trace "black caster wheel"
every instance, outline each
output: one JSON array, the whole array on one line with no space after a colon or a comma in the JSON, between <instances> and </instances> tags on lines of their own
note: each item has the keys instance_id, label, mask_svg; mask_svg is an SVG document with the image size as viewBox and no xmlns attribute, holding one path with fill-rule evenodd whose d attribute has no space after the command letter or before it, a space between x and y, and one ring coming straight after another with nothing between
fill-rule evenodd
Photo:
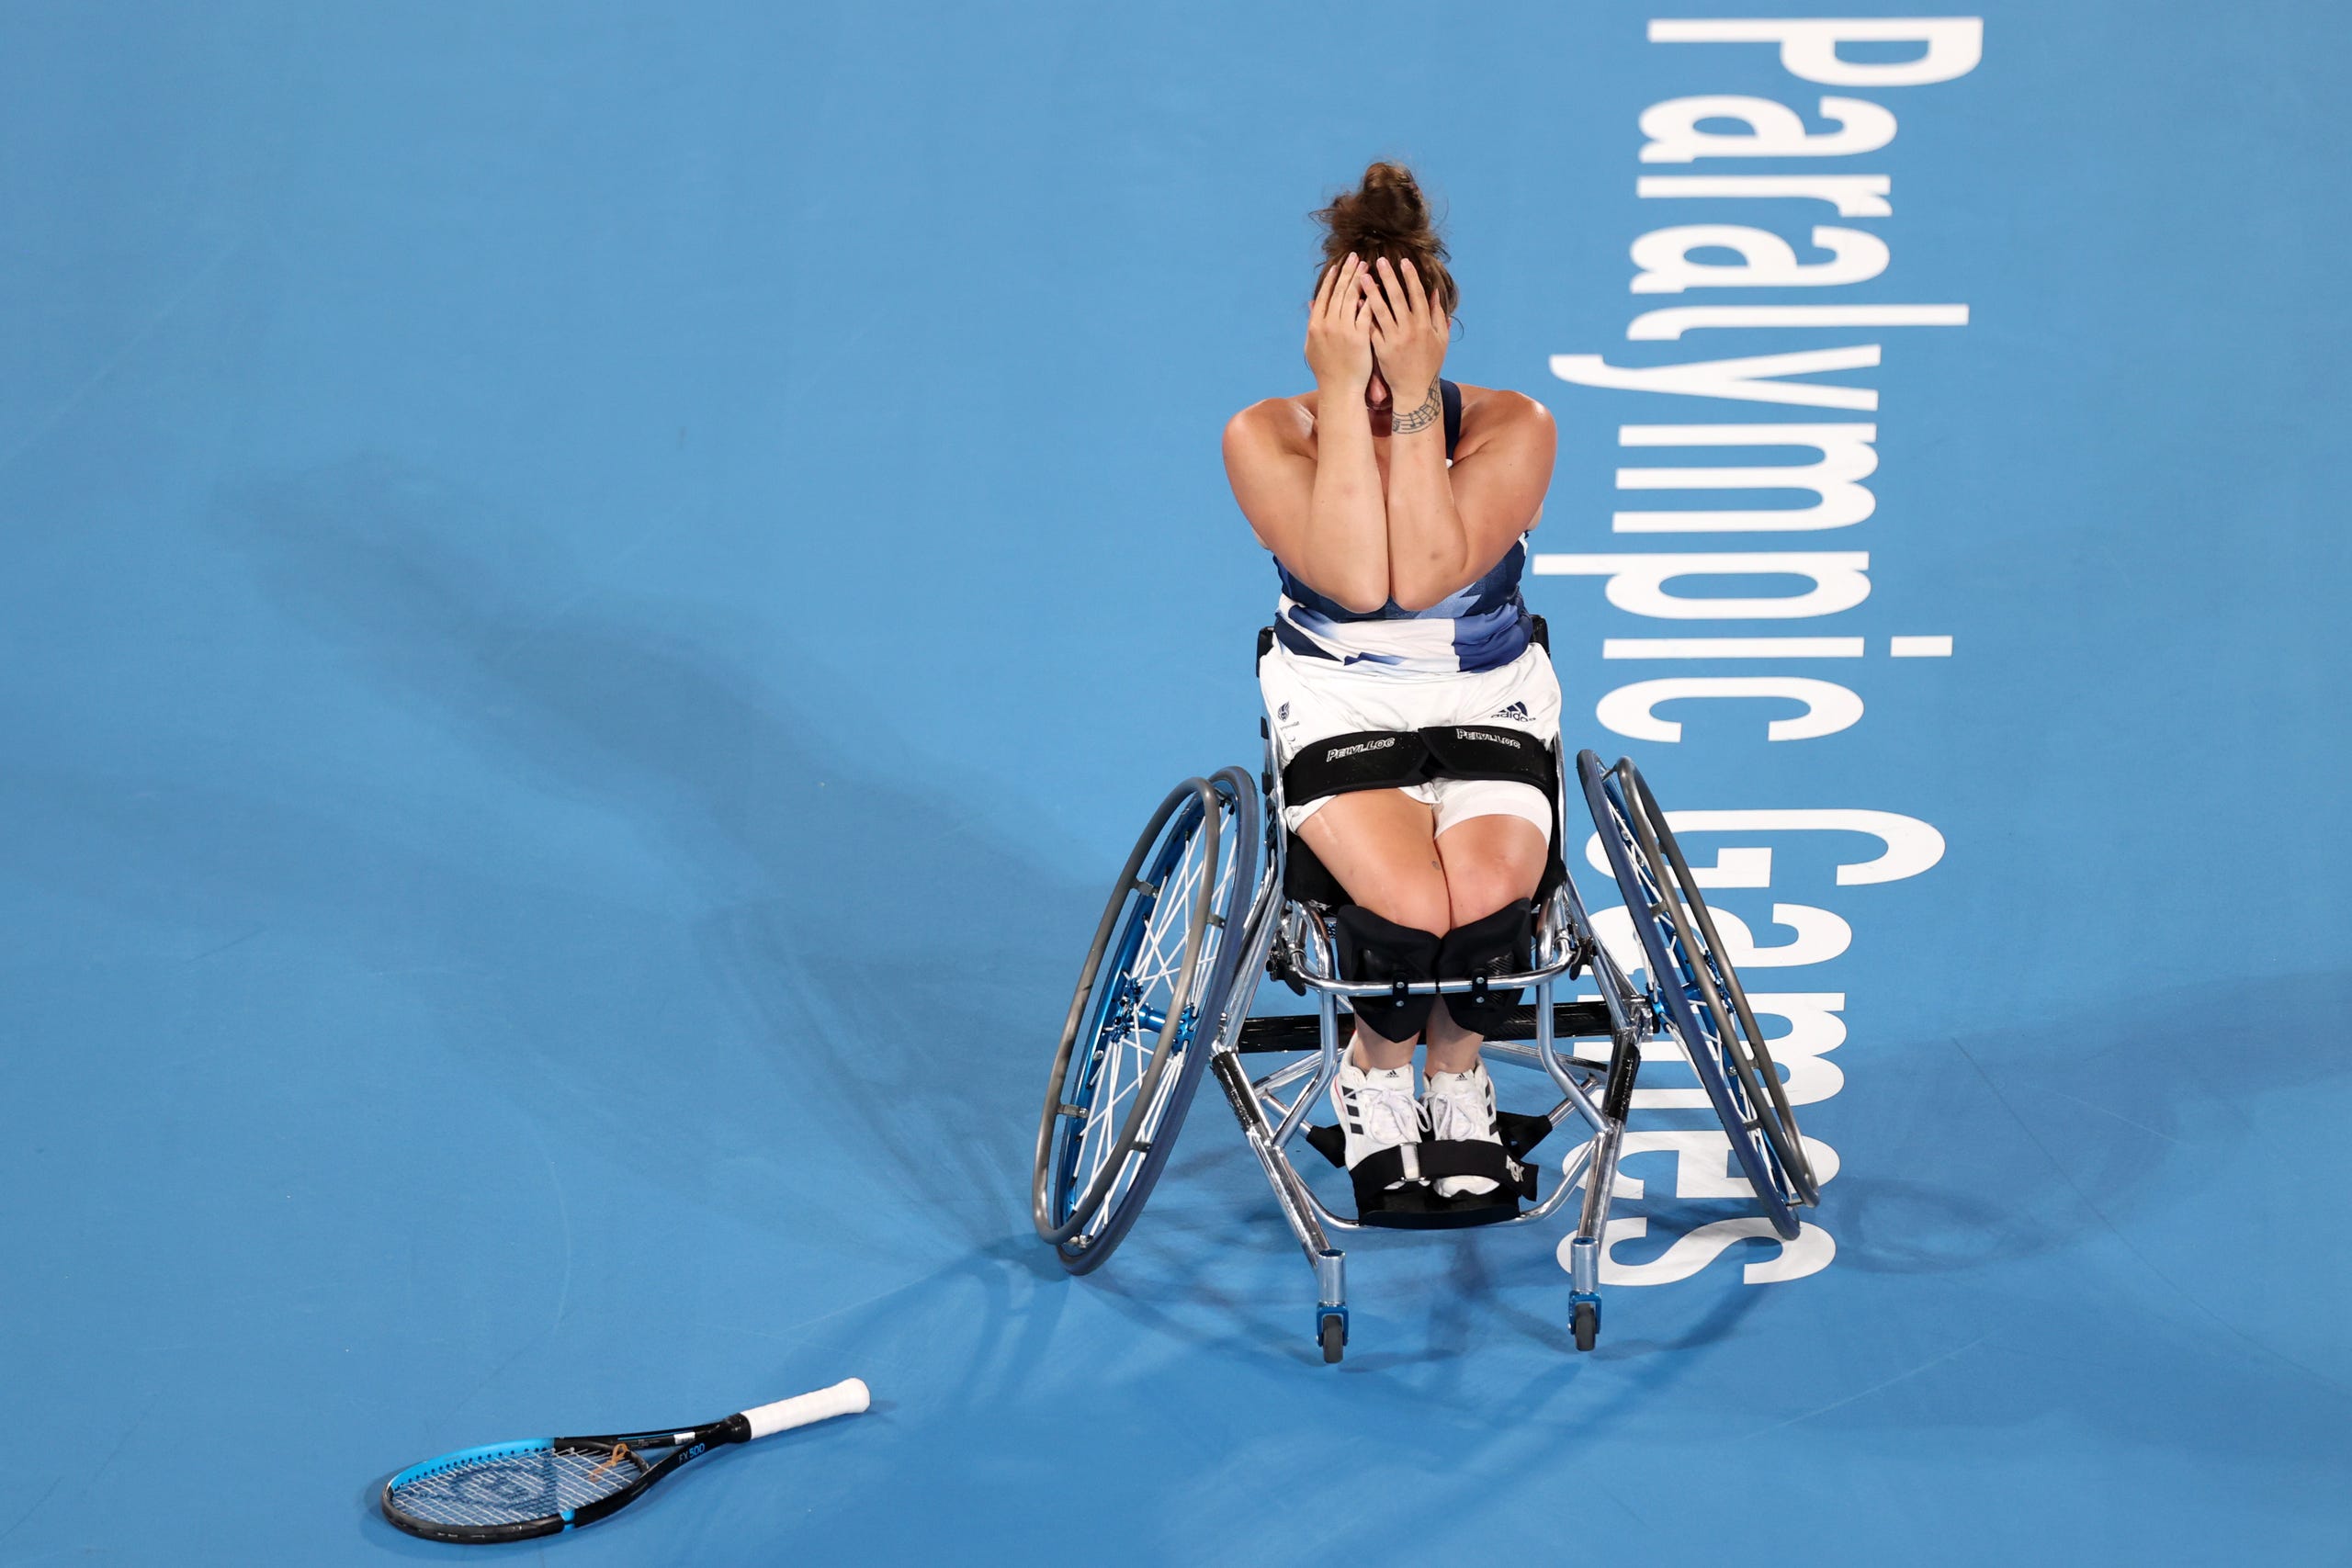
<instances>
[{"instance_id":1,"label":"black caster wheel","mask_svg":"<svg viewBox=\"0 0 2352 1568\"><path fill-rule=\"evenodd\" d=\"M1327 1364L1337 1364L1342 1360L1347 1336L1346 1325L1343 1318L1332 1314L1321 1319L1318 1334L1323 1361Z\"/></svg>"},{"instance_id":2,"label":"black caster wheel","mask_svg":"<svg viewBox=\"0 0 2352 1568\"><path fill-rule=\"evenodd\" d=\"M1573 1303L1571 1325L1576 1348L1582 1353L1591 1351L1597 1343L1600 1323L1599 1304L1591 1301L1577 1301Z\"/></svg>"}]
</instances>

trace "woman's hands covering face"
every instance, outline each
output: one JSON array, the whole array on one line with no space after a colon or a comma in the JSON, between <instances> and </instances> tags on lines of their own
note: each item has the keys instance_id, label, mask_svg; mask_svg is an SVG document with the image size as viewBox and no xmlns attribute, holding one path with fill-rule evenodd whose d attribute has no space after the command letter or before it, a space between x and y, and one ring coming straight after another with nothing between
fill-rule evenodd
<instances>
[{"instance_id":1,"label":"woman's hands covering face","mask_svg":"<svg viewBox=\"0 0 2352 1568\"><path fill-rule=\"evenodd\" d=\"M1369 321L1371 344L1380 372L1389 386L1395 407L1401 412L1419 406L1433 390L1450 342L1450 321L1433 306L1410 259L1396 265L1384 255L1377 260L1377 271L1363 269L1364 312Z\"/></svg>"},{"instance_id":2,"label":"woman's hands covering face","mask_svg":"<svg viewBox=\"0 0 2352 1568\"><path fill-rule=\"evenodd\" d=\"M1351 254L1327 270L1311 307L1305 349L1306 362L1320 389L1361 398L1374 369L1373 327L1366 299L1368 272L1360 259Z\"/></svg>"}]
</instances>

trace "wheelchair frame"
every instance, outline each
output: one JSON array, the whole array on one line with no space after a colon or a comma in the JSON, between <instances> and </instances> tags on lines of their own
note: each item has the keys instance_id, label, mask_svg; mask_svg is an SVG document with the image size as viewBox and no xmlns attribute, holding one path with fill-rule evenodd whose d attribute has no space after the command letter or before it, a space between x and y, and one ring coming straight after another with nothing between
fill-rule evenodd
<instances>
[{"instance_id":1,"label":"wheelchair frame","mask_svg":"<svg viewBox=\"0 0 2352 1568\"><path fill-rule=\"evenodd\" d=\"M1034 1195L1037 1228L1073 1274L1099 1268L1137 1216L1163 1167L1203 1067L1215 1075L1317 1280L1316 1336L1327 1362L1340 1360L1349 1336L1344 1257L1329 1235L1374 1227L1327 1204L1295 1166L1289 1151L1342 1065L1341 998L1395 995L1396 986L1340 978L1330 909L1285 892L1291 850L1279 761L1262 719L1266 760L1257 780L1235 767L1178 785L1153 818L1114 889L1074 998L1041 1120ZM1478 1224L1525 1224L1550 1219L1579 1187L1583 1194L1568 1251L1571 1331L1578 1350L1592 1349L1600 1329L1600 1261L1643 1041L1672 1037L1690 1061L1777 1231L1796 1235L1795 1210L1818 1197L1779 1077L1686 861L1630 760L1606 769L1590 750L1578 754L1577 776L1644 946L1648 987L1637 987L1597 936L1569 866L1566 750L1555 742L1555 849L1563 875L1539 907L1529 970L1487 977L1488 988L1535 992L1481 1051L1491 1060L1541 1071L1561 1097L1544 1117L1554 1127L1577 1117L1589 1135L1563 1159L1552 1190L1523 1212ZM1169 886L1182 895L1166 908L1187 910L1185 945L1156 1008L1133 976L1133 954L1150 949ZM1250 1016L1262 975L1315 997L1315 1014ZM1479 983L1464 978L1409 983L1408 995L1459 995ZM1307 1055L1253 1078L1243 1058L1274 1053ZM1599 999L1554 1000L1559 981L1594 980ZM1123 1048L1139 1058L1125 1092L1115 1088ZM1228 807L1234 818L1233 852L1219 855L1220 824ZM1205 839L1207 871L1178 877ZM1578 1040L1602 1041L1606 1057L1577 1055ZM1079 1170L1091 1148L1092 1171L1080 1190ZM1148 1067L1140 1065L1145 1035L1154 1037ZM1117 1122L1114 1141L1088 1143ZM1107 989L1102 961L1117 953Z\"/></svg>"}]
</instances>

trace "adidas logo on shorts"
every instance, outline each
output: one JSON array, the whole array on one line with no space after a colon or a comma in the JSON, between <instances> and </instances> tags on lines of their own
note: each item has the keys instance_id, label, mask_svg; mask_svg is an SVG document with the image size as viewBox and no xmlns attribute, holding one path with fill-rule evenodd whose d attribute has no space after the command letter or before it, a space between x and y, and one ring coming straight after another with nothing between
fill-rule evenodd
<instances>
[{"instance_id":1,"label":"adidas logo on shorts","mask_svg":"<svg viewBox=\"0 0 2352 1568\"><path fill-rule=\"evenodd\" d=\"M1497 712L1491 716L1500 719L1515 718L1521 720L1528 720L1532 716L1524 701L1518 701Z\"/></svg>"}]
</instances>

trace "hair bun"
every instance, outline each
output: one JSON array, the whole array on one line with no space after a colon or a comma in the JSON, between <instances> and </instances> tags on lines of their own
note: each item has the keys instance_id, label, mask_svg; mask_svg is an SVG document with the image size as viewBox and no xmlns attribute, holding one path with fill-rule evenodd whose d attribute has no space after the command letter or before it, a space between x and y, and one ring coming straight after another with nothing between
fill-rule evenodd
<instances>
[{"instance_id":1,"label":"hair bun","mask_svg":"<svg viewBox=\"0 0 2352 1568\"><path fill-rule=\"evenodd\" d=\"M1383 254L1393 262L1410 261L1442 310L1451 316L1456 302L1456 289L1446 265L1448 251L1432 224L1429 208L1415 175L1406 166L1386 160L1369 164L1356 189L1340 193L1313 216L1328 229L1322 248L1324 267L1352 253L1370 260Z\"/></svg>"},{"instance_id":2,"label":"hair bun","mask_svg":"<svg viewBox=\"0 0 2352 1568\"><path fill-rule=\"evenodd\" d=\"M1326 211L1326 220L1336 232L1345 232L1355 241L1365 243L1415 246L1433 242L1427 207L1417 181L1409 170L1392 163L1375 162L1368 167L1357 191L1340 196Z\"/></svg>"},{"instance_id":3,"label":"hair bun","mask_svg":"<svg viewBox=\"0 0 2352 1568\"><path fill-rule=\"evenodd\" d=\"M1368 166L1358 195L1368 216L1376 211L1398 227L1416 230L1428 228L1427 208L1415 175L1400 165L1380 161Z\"/></svg>"}]
</instances>

